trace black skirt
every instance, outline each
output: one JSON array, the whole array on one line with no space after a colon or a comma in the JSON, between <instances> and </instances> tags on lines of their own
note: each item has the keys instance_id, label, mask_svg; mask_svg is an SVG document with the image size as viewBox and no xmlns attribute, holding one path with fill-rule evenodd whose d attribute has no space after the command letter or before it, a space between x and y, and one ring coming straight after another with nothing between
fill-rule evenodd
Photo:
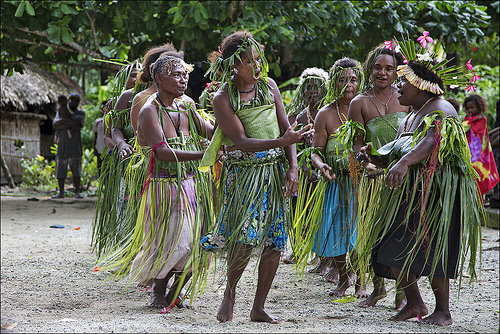
<instances>
[{"instance_id":1,"label":"black skirt","mask_svg":"<svg viewBox=\"0 0 500 334\"><path fill-rule=\"evenodd\" d=\"M384 278L397 279L391 269L394 268L401 271L405 265L405 271L418 277L423 276L429 276L432 272L435 245L437 236L432 238L432 231L428 231L429 238L427 242L420 242L417 248L416 255L411 264L404 265L410 253L416 251L411 249L416 245L415 231L420 223L421 212L420 207L416 208L409 208L407 199L405 199L399 208L394 220L385 235L372 249L372 266L376 275ZM440 254L440 260L436 262L433 275L436 277L444 277L453 279L457 277L458 271L461 232L460 227L461 208L460 207L460 192L458 188L455 195L451 221L447 237L448 248L447 246L448 254L444 255ZM413 210L407 220L404 220L409 209ZM430 254L426 257L426 252L430 246ZM447 259L446 264L443 260L443 257Z\"/></svg>"}]
</instances>

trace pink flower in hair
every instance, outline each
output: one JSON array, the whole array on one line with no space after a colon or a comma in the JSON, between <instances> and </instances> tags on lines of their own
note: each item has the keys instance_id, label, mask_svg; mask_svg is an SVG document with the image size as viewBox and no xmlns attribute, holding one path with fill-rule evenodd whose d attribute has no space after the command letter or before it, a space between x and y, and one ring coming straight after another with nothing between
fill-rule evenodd
<instances>
[{"instance_id":1,"label":"pink flower in hair","mask_svg":"<svg viewBox=\"0 0 500 334\"><path fill-rule=\"evenodd\" d=\"M408 60L402 55L401 55L403 58L403 63L406 64L408 63Z\"/></svg>"},{"instance_id":2,"label":"pink flower in hair","mask_svg":"<svg viewBox=\"0 0 500 334\"><path fill-rule=\"evenodd\" d=\"M470 80L471 83L476 83L477 81L477 80L481 79L479 76L474 73Z\"/></svg>"},{"instance_id":3,"label":"pink flower in hair","mask_svg":"<svg viewBox=\"0 0 500 334\"><path fill-rule=\"evenodd\" d=\"M476 87L471 84L470 84L464 89L468 92L472 92L470 91L474 92L476 91Z\"/></svg>"},{"instance_id":4,"label":"pink flower in hair","mask_svg":"<svg viewBox=\"0 0 500 334\"><path fill-rule=\"evenodd\" d=\"M469 59L466 64L466 65L469 70L473 70L473 66L471 64L471 59Z\"/></svg>"},{"instance_id":5,"label":"pink flower in hair","mask_svg":"<svg viewBox=\"0 0 500 334\"><path fill-rule=\"evenodd\" d=\"M384 41L385 48L391 50L393 49L393 45L392 41Z\"/></svg>"},{"instance_id":6,"label":"pink flower in hair","mask_svg":"<svg viewBox=\"0 0 500 334\"><path fill-rule=\"evenodd\" d=\"M429 33L428 31L424 31L422 36L418 37L417 40L422 46L424 48L426 48L427 44L428 43L432 43L434 42L432 38L430 36L429 38Z\"/></svg>"}]
</instances>

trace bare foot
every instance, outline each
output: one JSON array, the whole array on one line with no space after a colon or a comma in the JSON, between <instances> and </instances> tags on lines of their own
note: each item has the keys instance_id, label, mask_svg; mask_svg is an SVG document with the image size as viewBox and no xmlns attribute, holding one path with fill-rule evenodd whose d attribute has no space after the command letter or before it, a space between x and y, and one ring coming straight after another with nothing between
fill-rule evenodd
<instances>
[{"instance_id":1,"label":"bare foot","mask_svg":"<svg viewBox=\"0 0 500 334\"><path fill-rule=\"evenodd\" d=\"M235 300L234 297L224 296L224 298L218 311L217 315L217 319L220 323L224 323L230 321L232 321L233 317L233 312Z\"/></svg>"},{"instance_id":2,"label":"bare foot","mask_svg":"<svg viewBox=\"0 0 500 334\"><path fill-rule=\"evenodd\" d=\"M422 316L424 316L428 314L428 310L426 306L422 303L418 303L420 304L415 304L411 305L407 304L394 316L390 318L389 319L389 320L394 321L403 321L408 319L417 317L417 315Z\"/></svg>"},{"instance_id":3,"label":"bare foot","mask_svg":"<svg viewBox=\"0 0 500 334\"><path fill-rule=\"evenodd\" d=\"M167 306L169 304L166 299L165 296L167 280L165 279L154 279L153 284L151 290L151 301L150 305L151 307L160 308Z\"/></svg>"},{"instance_id":4,"label":"bare foot","mask_svg":"<svg viewBox=\"0 0 500 334\"><path fill-rule=\"evenodd\" d=\"M340 297L344 297L345 295L345 291L351 286L355 283L355 279L356 279L354 272L351 271L346 274L345 277L340 276L340 279L338 284L335 290L332 291L328 294L331 296Z\"/></svg>"},{"instance_id":5,"label":"bare foot","mask_svg":"<svg viewBox=\"0 0 500 334\"><path fill-rule=\"evenodd\" d=\"M337 283L339 280L339 273L337 268L335 267L337 266L332 266L330 270L324 275L325 280L332 283Z\"/></svg>"},{"instance_id":6,"label":"bare foot","mask_svg":"<svg viewBox=\"0 0 500 334\"><path fill-rule=\"evenodd\" d=\"M283 320L279 317L273 316L269 313L263 308L252 308L252 310L250 314L250 318L252 321L259 322L265 322L273 324L277 324L281 322Z\"/></svg>"},{"instance_id":7,"label":"bare foot","mask_svg":"<svg viewBox=\"0 0 500 334\"><path fill-rule=\"evenodd\" d=\"M336 288L336 289L330 292L329 291L329 296L338 297L345 297L345 291L347 290L347 286L346 285L342 285L339 283Z\"/></svg>"},{"instance_id":8,"label":"bare foot","mask_svg":"<svg viewBox=\"0 0 500 334\"><path fill-rule=\"evenodd\" d=\"M151 289L151 300L150 307L158 308L162 308L167 306L168 304L165 298L164 294L158 293L153 289Z\"/></svg>"},{"instance_id":9,"label":"bare foot","mask_svg":"<svg viewBox=\"0 0 500 334\"><path fill-rule=\"evenodd\" d=\"M395 297L395 309L398 311L402 310L402 308L407 304L407 300L404 291L397 291Z\"/></svg>"},{"instance_id":10,"label":"bare foot","mask_svg":"<svg viewBox=\"0 0 500 334\"><path fill-rule=\"evenodd\" d=\"M309 270L308 269L308 273L320 273L321 269L321 263L318 263L315 267Z\"/></svg>"},{"instance_id":11,"label":"bare foot","mask_svg":"<svg viewBox=\"0 0 500 334\"><path fill-rule=\"evenodd\" d=\"M80 193L75 193L75 198L80 199L84 198L83 197Z\"/></svg>"},{"instance_id":12,"label":"bare foot","mask_svg":"<svg viewBox=\"0 0 500 334\"><path fill-rule=\"evenodd\" d=\"M373 307L379 300L384 298L387 296L385 288L384 289L378 290L373 290L373 292L368 296L366 300L362 301L359 305L361 307Z\"/></svg>"},{"instance_id":13,"label":"bare foot","mask_svg":"<svg viewBox=\"0 0 500 334\"><path fill-rule=\"evenodd\" d=\"M331 270L334 265L332 265L333 260L330 258L323 258L320 263L320 265L319 274L322 276L326 275Z\"/></svg>"},{"instance_id":14,"label":"bare foot","mask_svg":"<svg viewBox=\"0 0 500 334\"><path fill-rule=\"evenodd\" d=\"M59 191L59 193L51 197L54 199L60 198L64 198L64 193L60 193Z\"/></svg>"},{"instance_id":15,"label":"bare foot","mask_svg":"<svg viewBox=\"0 0 500 334\"><path fill-rule=\"evenodd\" d=\"M318 256L316 254L313 259L312 259L306 264L310 265L317 264L320 260Z\"/></svg>"},{"instance_id":16,"label":"bare foot","mask_svg":"<svg viewBox=\"0 0 500 334\"><path fill-rule=\"evenodd\" d=\"M438 311L434 311L432 314L425 318L421 320L422 323L431 324L441 326L447 326L452 324L453 322L451 315L449 312Z\"/></svg>"},{"instance_id":17,"label":"bare foot","mask_svg":"<svg viewBox=\"0 0 500 334\"><path fill-rule=\"evenodd\" d=\"M364 286L357 286L356 284L355 293L356 294L354 294L356 298L365 298L369 297L369 293L365 290Z\"/></svg>"},{"instance_id":18,"label":"bare foot","mask_svg":"<svg viewBox=\"0 0 500 334\"><path fill-rule=\"evenodd\" d=\"M294 259L294 254L292 253L281 261L286 264L295 264L296 262L295 257Z\"/></svg>"},{"instance_id":19,"label":"bare foot","mask_svg":"<svg viewBox=\"0 0 500 334\"><path fill-rule=\"evenodd\" d=\"M192 310L196 309L191 305L187 303L183 302L178 302L176 305L177 307L183 309L181 308Z\"/></svg>"}]
</instances>

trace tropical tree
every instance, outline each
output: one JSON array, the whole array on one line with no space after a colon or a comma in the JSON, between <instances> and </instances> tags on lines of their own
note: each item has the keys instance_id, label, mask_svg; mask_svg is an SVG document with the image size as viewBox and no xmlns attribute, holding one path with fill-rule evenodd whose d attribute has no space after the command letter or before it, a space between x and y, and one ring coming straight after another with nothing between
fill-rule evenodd
<instances>
[{"instance_id":1,"label":"tropical tree","mask_svg":"<svg viewBox=\"0 0 500 334\"><path fill-rule=\"evenodd\" d=\"M1 70L21 69L23 61L30 61L75 75L84 73L89 69L98 70L105 74L117 69L108 63L96 62L95 59L117 59L123 61L139 58L149 47L171 41L176 47L185 51L187 60L200 63L203 68L207 68L206 57L211 50L216 50L221 39L235 29L248 29L264 45L273 76L280 82L296 76L306 67L314 66L327 68L340 56L349 56L363 60L369 49L386 39L406 33L417 35L421 29L430 31L432 36L443 42L449 52L457 52L459 57L468 58L469 43L476 43L483 38L495 36L497 30L489 28L492 22L491 13L498 24L498 2L476 1L289 1L180 1L176 2L148 1L1 1Z\"/></svg>"}]
</instances>

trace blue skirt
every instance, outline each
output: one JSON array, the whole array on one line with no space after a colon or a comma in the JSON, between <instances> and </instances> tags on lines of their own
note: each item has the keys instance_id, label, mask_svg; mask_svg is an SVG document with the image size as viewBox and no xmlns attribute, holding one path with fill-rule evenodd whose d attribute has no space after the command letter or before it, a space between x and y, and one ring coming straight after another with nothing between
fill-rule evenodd
<instances>
[{"instance_id":1,"label":"blue skirt","mask_svg":"<svg viewBox=\"0 0 500 334\"><path fill-rule=\"evenodd\" d=\"M312 251L320 256L327 257L333 257L345 254L355 249L357 236L356 217L354 207L354 194L351 182L347 179L344 186L339 186L339 182L334 180L328 184L325 196L323 211L323 216L317 233L315 239Z\"/></svg>"}]
</instances>

